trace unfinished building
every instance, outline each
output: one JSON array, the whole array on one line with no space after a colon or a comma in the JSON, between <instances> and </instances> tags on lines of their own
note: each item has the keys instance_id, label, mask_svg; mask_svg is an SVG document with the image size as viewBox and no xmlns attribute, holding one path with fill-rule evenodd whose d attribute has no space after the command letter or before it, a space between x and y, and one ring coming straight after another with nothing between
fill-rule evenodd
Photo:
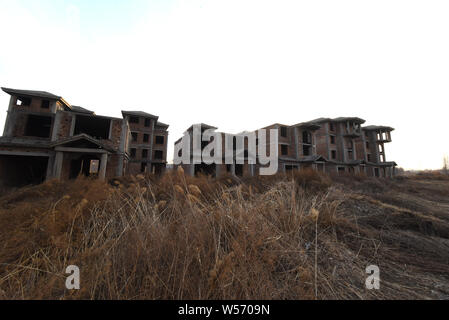
<instances>
[{"instance_id":1,"label":"unfinished building","mask_svg":"<svg viewBox=\"0 0 449 320\"><path fill-rule=\"evenodd\" d=\"M391 142L391 132L395 129L385 126L370 126L362 127L366 120L356 117L341 117L339 118L321 118L293 125L275 124L262 128L267 130L267 140L265 144L268 155L270 148L270 130L278 130L278 172L283 172L308 168L331 174L362 174L375 177L390 177L394 176L397 164L392 161L387 161L385 149L385 143ZM184 170L192 176L201 172L215 176L225 172L238 176L248 175L252 176L260 173L261 165L257 156L255 164L251 164L247 160L249 150L248 145L247 133L232 135L234 148L239 137L243 138L245 149L243 156L245 160L241 165L237 160L238 155L234 152L232 164L211 165L199 164L183 164ZM201 124L202 132L207 129L217 129L212 126ZM175 144L175 150L179 149L180 139ZM191 135L193 126L186 131ZM203 142L202 151L208 143ZM258 138L256 144L257 149L259 145Z\"/></svg>"},{"instance_id":2,"label":"unfinished building","mask_svg":"<svg viewBox=\"0 0 449 320\"><path fill-rule=\"evenodd\" d=\"M192 176L200 174L209 175L215 177L221 176L222 174L226 173L238 176L250 175L254 175L255 165L248 162L248 140L245 133L233 134L218 132L216 133L220 135L222 141L221 150L221 163L219 164L214 163L210 164L204 163L206 162L194 163L193 142L193 129L196 125L200 130L200 138L201 144L200 148L202 153L208 144L214 140L206 141L202 141L205 130L217 130L216 127L202 123L190 126L191 127L186 130L191 142L189 146L189 158L187 162L183 162L181 165L186 173ZM178 152L177 156L181 158L184 151L181 146L182 138L181 138L175 142L175 152ZM232 144L232 157L231 161L226 161L226 154L225 150L226 144ZM237 146L238 140L241 140L245 150L240 155L237 151ZM241 157L242 161L236 161Z\"/></svg>"},{"instance_id":3,"label":"unfinished building","mask_svg":"<svg viewBox=\"0 0 449 320\"><path fill-rule=\"evenodd\" d=\"M66 100L59 96L43 91L20 90L7 88L1 89L11 96L3 135L0 139L0 185L14 187L37 184L50 179L73 179L81 175L88 176L95 176L101 179L147 171L148 166L154 172L162 172L166 164L168 126L157 121L157 117L145 113L123 112L123 118L100 116L87 109L69 104ZM145 159L133 157L133 148L146 148L151 151ZM143 132L151 138L138 142L133 140L134 130ZM138 117L138 123L142 123L144 128L140 130L135 122ZM137 160L146 164L135 165ZM164 136L164 141L160 140L159 136ZM157 151L158 157L152 157Z\"/></svg>"}]
</instances>

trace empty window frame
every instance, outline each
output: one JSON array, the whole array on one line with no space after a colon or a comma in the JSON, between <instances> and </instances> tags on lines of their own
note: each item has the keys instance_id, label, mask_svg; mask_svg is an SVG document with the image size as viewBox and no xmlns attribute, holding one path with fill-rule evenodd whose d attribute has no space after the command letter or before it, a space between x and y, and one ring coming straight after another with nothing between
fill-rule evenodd
<instances>
[{"instance_id":1,"label":"empty window frame","mask_svg":"<svg viewBox=\"0 0 449 320\"><path fill-rule=\"evenodd\" d=\"M137 132L133 132L131 133L132 137L132 142L137 142L138 140L138 134Z\"/></svg>"},{"instance_id":2,"label":"empty window frame","mask_svg":"<svg viewBox=\"0 0 449 320\"><path fill-rule=\"evenodd\" d=\"M284 155L288 155L288 146L286 145L281 145L281 155L286 156Z\"/></svg>"},{"instance_id":3,"label":"empty window frame","mask_svg":"<svg viewBox=\"0 0 449 320\"><path fill-rule=\"evenodd\" d=\"M18 97L17 100L16 105L19 106L30 106L31 104L31 98L23 97Z\"/></svg>"},{"instance_id":4,"label":"empty window frame","mask_svg":"<svg viewBox=\"0 0 449 320\"><path fill-rule=\"evenodd\" d=\"M336 150L332 150L331 153L331 158L335 160L337 158L337 154Z\"/></svg>"},{"instance_id":5,"label":"empty window frame","mask_svg":"<svg viewBox=\"0 0 449 320\"><path fill-rule=\"evenodd\" d=\"M348 152L348 156L349 160L353 160L353 151L354 150L350 149L346 152Z\"/></svg>"},{"instance_id":6,"label":"empty window frame","mask_svg":"<svg viewBox=\"0 0 449 320\"><path fill-rule=\"evenodd\" d=\"M312 136L310 132L308 131L303 131L302 137L303 141L303 143L308 144L312 144Z\"/></svg>"},{"instance_id":7,"label":"empty window frame","mask_svg":"<svg viewBox=\"0 0 449 320\"><path fill-rule=\"evenodd\" d=\"M336 137L334 136L330 136L330 143L334 145L336 144Z\"/></svg>"},{"instance_id":8,"label":"empty window frame","mask_svg":"<svg viewBox=\"0 0 449 320\"><path fill-rule=\"evenodd\" d=\"M379 168L374 168L374 173L375 177L380 177L380 172Z\"/></svg>"},{"instance_id":9,"label":"empty window frame","mask_svg":"<svg viewBox=\"0 0 449 320\"><path fill-rule=\"evenodd\" d=\"M48 100L42 100L41 107L41 108L45 109L49 109L50 105L50 101Z\"/></svg>"},{"instance_id":10,"label":"empty window frame","mask_svg":"<svg viewBox=\"0 0 449 320\"><path fill-rule=\"evenodd\" d=\"M335 127L333 123L330 123L329 126L329 130L333 132L334 130L335 132Z\"/></svg>"},{"instance_id":11,"label":"empty window frame","mask_svg":"<svg viewBox=\"0 0 449 320\"><path fill-rule=\"evenodd\" d=\"M312 147L309 145L303 145L303 155L306 156L310 156L312 152Z\"/></svg>"},{"instance_id":12,"label":"empty window frame","mask_svg":"<svg viewBox=\"0 0 449 320\"><path fill-rule=\"evenodd\" d=\"M159 150L156 150L154 154L155 159L159 160L163 160L163 151Z\"/></svg>"},{"instance_id":13,"label":"empty window frame","mask_svg":"<svg viewBox=\"0 0 449 320\"><path fill-rule=\"evenodd\" d=\"M31 137L48 138L50 137L51 130L52 124L52 117L44 116L32 115L28 115L28 116L25 129L25 136Z\"/></svg>"},{"instance_id":14,"label":"empty window frame","mask_svg":"<svg viewBox=\"0 0 449 320\"><path fill-rule=\"evenodd\" d=\"M165 142L165 137L163 136L156 136L156 144L163 145Z\"/></svg>"},{"instance_id":15,"label":"empty window frame","mask_svg":"<svg viewBox=\"0 0 449 320\"><path fill-rule=\"evenodd\" d=\"M110 119L92 116L85 116L77 115L75 124L74 135L82 134L86 134L94 138L101 139L109 139L110 127L111 121Z\"/></svg>"},{"instance_id":16,"label":"empty window frame","mask_svg":"<svg viewBox=\"0 0 449 320\"><path fill-rule=\"evenodd\" d=\"M148 149L143 149L142 152L142 158L148 158Z\"/></svg>"},{"instance_id":17,"label":"empty window frame","mask_svg":"<svg viewBox=\"0 0 449 320\"><path fill-rule=\"evenodd\" d=\"M129 119L129 123L138 124L139 122L139 117L131 116Z\"/></svg>"},{"instance_id":18,"label":"empty window frame","mask_svg":"<svg viewBox=\"0 0 449 320\"><path fill-rule=\"evenodd\" d=\"M147 118L145 118L145 124L144 122L145 127L150 127L151 125L151 119Z\"/></svg>"},{"instance_id":19,"label":"empty window frame","mask_svg":"<svg viewBox=\"0 0 449 320\"><path fill-rule=\"evenodd\" d=\"M131 148L130 150L130 154L131 158L135 158L136 156L136 152L138 151L134 148Z\"/></svg>"},{"instance_id":20,"label":"empty window frame","mask_svg":"<svg viewBox=\"0 0 449 320\"><path fill-rule=\"evenodd\" d=\"M148 134L144 134L143 137L143 142L148 143L149 142L149 138L150 138Z\"/></svg>"},{"instance_id":21,"label":"empty window frame","mask_svg":"<svg viewBox=\"0 0 449 320\"><path fill-rule=\"evenodd\" d=\"M147 170L147 163L143 162L141 164L141 173L145 173Z\"/></svg>"},{"instance_id":22,"label":"empty window frame","mask_svg":"<svg viewBox=\"0 0 449 320\"><path fill-rule=\"evenodd\" d=\"M280 128L281 133L281 137L287 137L288 132L287 127L283 126Z\"/></svg>"}]
</instances>

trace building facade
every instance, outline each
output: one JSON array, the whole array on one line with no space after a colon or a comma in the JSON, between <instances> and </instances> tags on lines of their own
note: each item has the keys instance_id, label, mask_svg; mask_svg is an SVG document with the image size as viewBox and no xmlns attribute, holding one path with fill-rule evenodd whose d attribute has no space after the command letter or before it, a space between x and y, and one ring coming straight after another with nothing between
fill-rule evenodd
<instances>
[{"instance_id":1,"label":"building facade","mask_svg":"<svg viewBox=\"0 0 449 320\"><path fill-rule=\"evenodd\" d=\"M168 126L157 121L157 117L144 113L137 116L144 126L150 118L150 127L141 129L152 138L140 144L133 140L133 130L140 131L135 123L129 123L134 112L123 112L123 118L100 116L87 109L69 104L66 100L59 96L43 91L20 90L7 88L1 89L11 96L3 135L0 139L0 184L7 186L19 186L39 183L51 179L67 180L76 178L80 175L97 176L102 179L148 171L147 167L156 172L161 172L165 169L167 145ZM146 159L134 157L131 150L143 146L151 151ZM164 136L164 143L153 143L158 136ZM153 153L158 151L158 157L154 158ZM141 165L134 165L139 160Z\"/></svg>"},{"instance_id":2,"label":"building facade","mask_svg":"<svg viewBox=\"0 0 449 320\"><path fill-rule=\"evenodd\" d=\"M267 140L264 144L268 156L270 152L270 129L278 132L277 150L278 172L285 172L291 170L311 169L330 174L361 174L377 177L390 177L394 176L397 163L386 160L385 143L391 142L391 132L395 129L385 126L371 126L363 127L365 120L355 117L342 117L334 119L322 118L293 125L275 124L262 128L267 130ZM226 134L233 138L233 146L235 150L236 140L243 136L245 149L243 157L245 162L237 161L239 155L234 152L232 164L223 164L206 165L202 163L198 164L183 164L184 170L191 175L202 173L218 176L225 172L238 176L253 176L259 174L261 166L258 156L256 159L256 164L252 164L247 161L248 149L248 132L237 134ZM212 126L201 124L202 132L207 129L217 130ZM175 144L175 151L180 149L181 138ZM208 143L203 142L202 151ZM256 138L256 147L259 147L259 142ZM187 132L192 135L192 127ZM223 142L225 135L221 133Z\"/></svg>"}]
</instances>

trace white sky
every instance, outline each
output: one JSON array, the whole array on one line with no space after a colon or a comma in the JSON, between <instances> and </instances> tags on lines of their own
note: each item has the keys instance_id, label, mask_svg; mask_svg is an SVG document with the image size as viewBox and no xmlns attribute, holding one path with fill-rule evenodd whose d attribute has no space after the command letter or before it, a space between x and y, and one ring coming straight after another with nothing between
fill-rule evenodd
<instances>
[{"instance_id":1,"label":"white sky","mask_svg":"<svg viewBox=\"0 0 449 320\"><path fill-rule=\"evenodd\" d=\"M121 117L120 110L142 110L160 116L160 121L170 124L169 159L172 159L173 144L191 124L201 122L217 126L220 131L235 133L259 128L276 122L292 124L320 117L357 116L367 120L367 124L394 126L393 143L387 146L387 160L394 160L407 169L441 168L444 154L449 154L449 118L449 1L381 1L265 1L261 0L191 1L153 1L143 5L140 1L130 2L130 10L109 6L106 0L90 8L87 1L14 1L0 0L0 28L3 32L0 48L0 86L36 90L45 90L62 96L70 103L92 109L98 114ZM1 131L5 119L9 96L0 92Z\"/></svg>"}]
</instances>

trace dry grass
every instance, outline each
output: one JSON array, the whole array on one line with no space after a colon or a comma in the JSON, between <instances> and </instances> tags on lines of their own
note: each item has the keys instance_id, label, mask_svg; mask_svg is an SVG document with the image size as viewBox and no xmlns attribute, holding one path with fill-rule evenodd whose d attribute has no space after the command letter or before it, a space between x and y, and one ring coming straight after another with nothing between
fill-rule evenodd
<instances>
[{"instance_id":1,"label":"dry grass","mask_svg":"<svg viewBox=\"0 0 449 320\"><path fill-rule=\"evenodd\" d=\"M193 178L184 176L183 172L175 172L160 179L140 176L117 179L108 183L85 179L61 183L53 181L40 186L25 188L0 198L0 298L7 299L394 299L449 298L449 180L419 176L390 180L344 177L332 179L313 172L305 171L283 176L238 179L229 176L215 181L207 177ZM365 268L373 263L381 268L381 291L370 291L365 288ZM81 291L65 290L65 267L74 264L81 268Z\"/></svg>"}]
</instances>

